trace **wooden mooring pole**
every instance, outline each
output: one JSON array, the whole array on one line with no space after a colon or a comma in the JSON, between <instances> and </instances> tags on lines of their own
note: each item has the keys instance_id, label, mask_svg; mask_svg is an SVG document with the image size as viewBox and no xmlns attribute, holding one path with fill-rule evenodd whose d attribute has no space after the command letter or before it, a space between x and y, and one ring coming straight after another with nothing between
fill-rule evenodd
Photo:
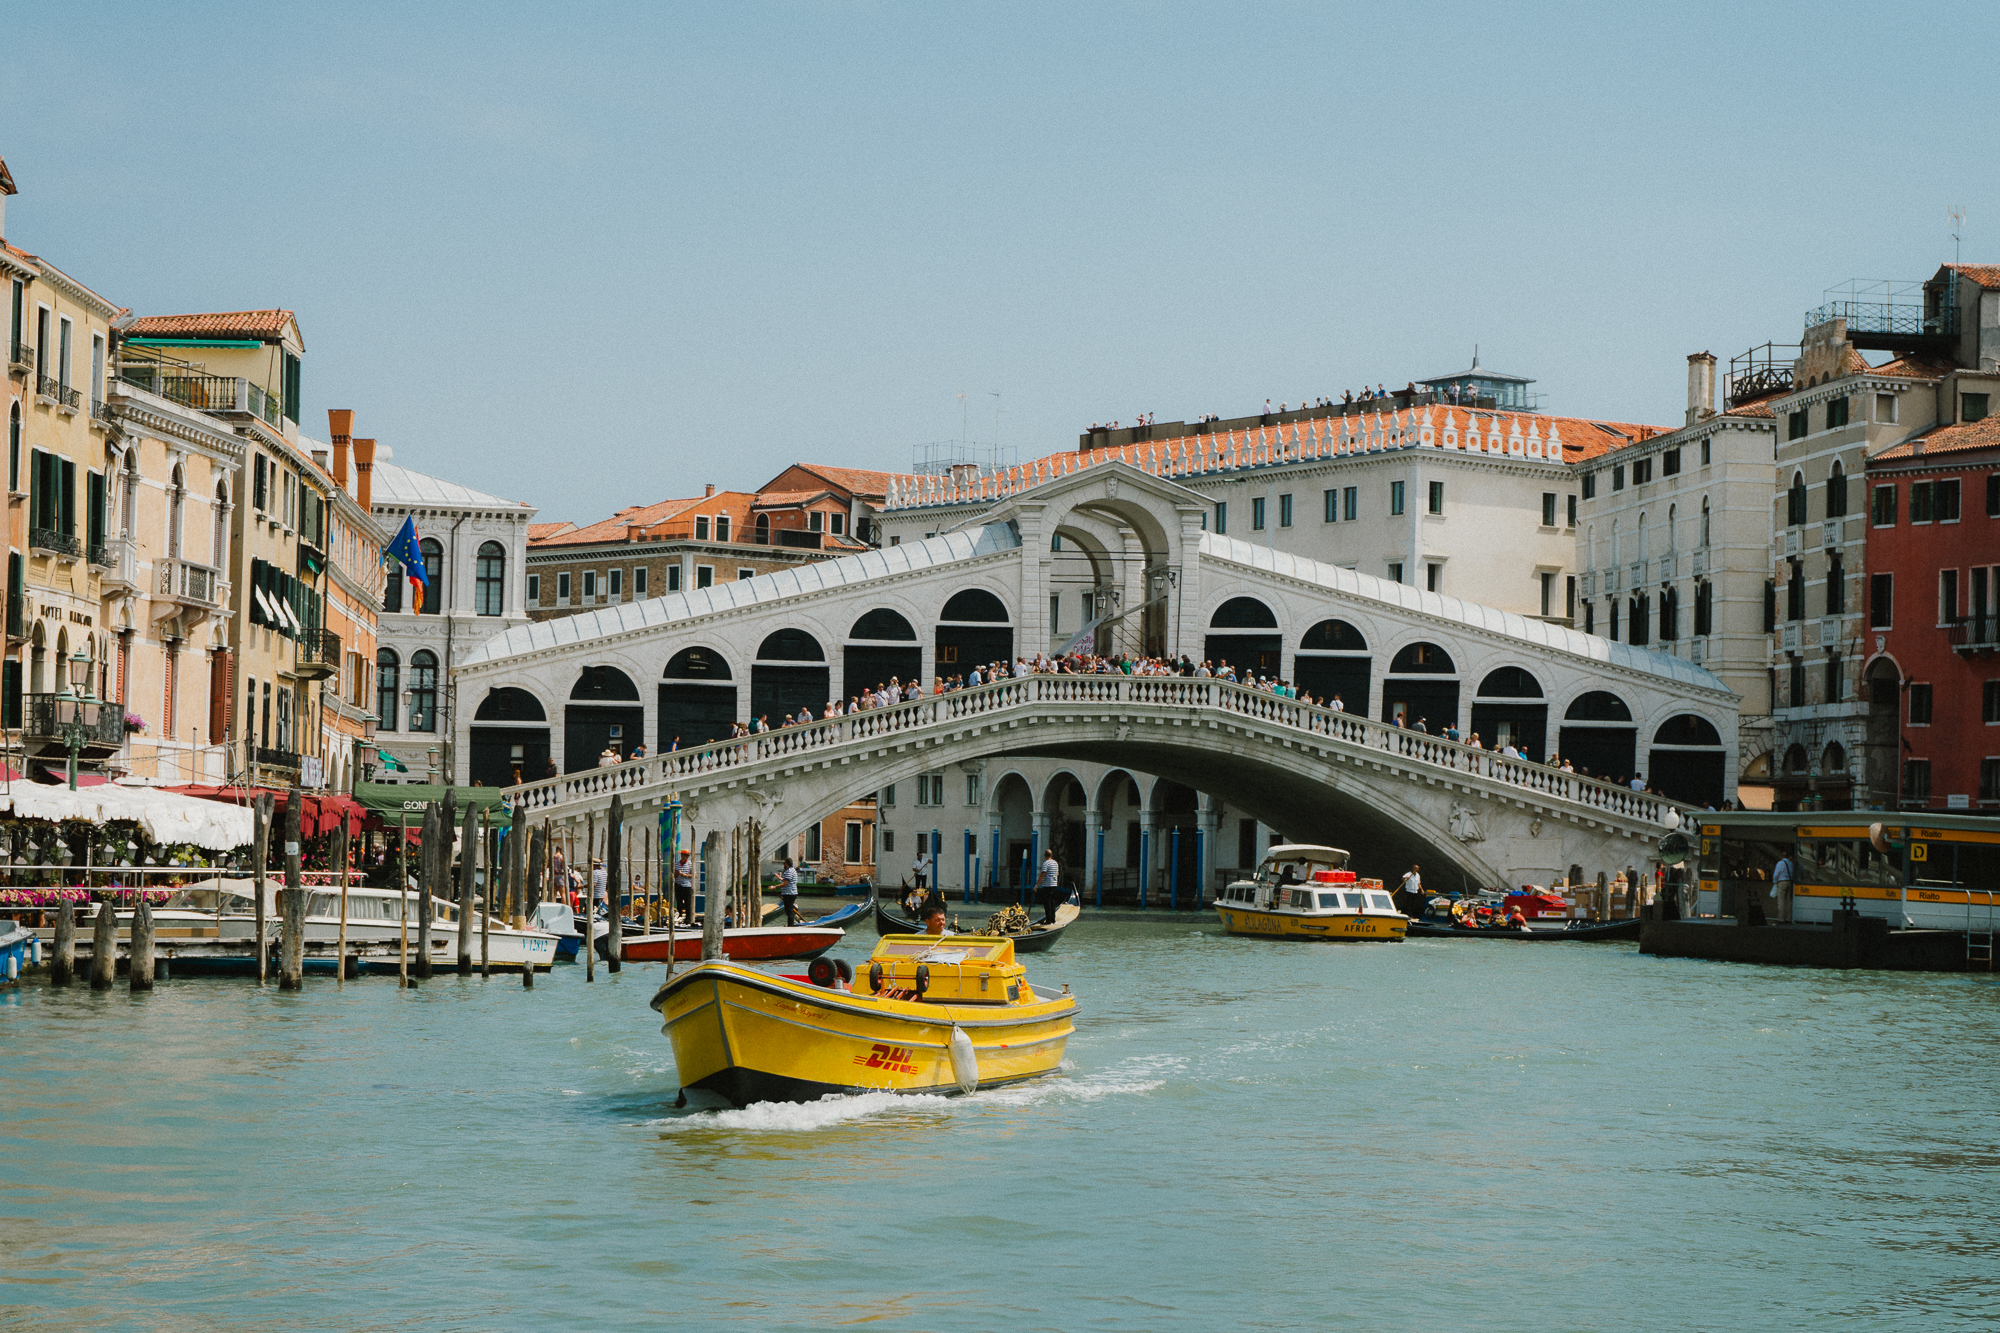
<instances>
[{"instance_id":1,"label":"wooden mooring pole","mask_svg":"<svg viewBox=\"0 0 2000 1333\"><path fill-rule=\"evenodd\" d=\"M91 962L91 986L97 990L108 989L114 984L117 958L116 935L116 911L111 901L99 902L94 923L93 942L93 956Z\"/></svg>"},{"instance_id":2,"label":"wooden mooring pole","mask_svg":"<svg viewBox=\"0 0 2000 1333\"><path fill-rule=\"evenodd\" d=\"M584 887L582 893L584 904L583 917L585 924L582 948L585 959L587 983L594 982L595 946L595 928L594 872L588 863L590 859L588 854L594 847L594 816L586 815L586 862ZM570 866L574 866L574 844L572 840Z\"/></svg>"},{"instance_id":3,"label":"wooden mooring pole","mask_svg":"<svg viewBox=\"0 0 2000 1333\"><path fill-rule=\"evenodd\" d=\"M477 894L475 879L480 849L478 833L476 804L468 800L461 832L462 855L460 871L457 952L458 975L469 976L472 971L472 936Z\"/></svg>"},{"instance_id":4,"label":"wooden mooring pole","mask_svg":"<svg viewBox=\"0 0 2000 1333\"><path fill-rule=\"evenodd\" d=\"M75 946L76 912L73 901L65 897L59 904L55 922L50 981L54 986L67 986L74 980L76 955Z\"/></svg>"},{"instance_id":5,"label":"wooden mooring pole","mask_svg":"<svg viewBox=\"0 0 2000 1333\"><path fill-rule=\"evenodd\" d=\"M283 831L283 843L285 862L285 884L280 905L280 989L302 990L306 895L302 883L302 856L301 837L303 793L296 781L289 791Z\"/></svg>"},{"instance_id":6,"label":"wooden mooring pole","mask_svg":"<svg viewBox=\"0 0 2000 1333\"><path fill-rule=\"evenodd\" d=\"M622 966L622 910L621 901L627 880L623 854L624 849L623 804L622 795L613 793L607 820L604 858L606 866L608 911L611 929L607 937L608 969L612 974L620 973Z\"/></svg>"},{"instance_id":7,"label":"wooden mooring pole","mask_svg":"<svg viewBox=\"0 0 2000 1333\"><path fill-rule=\"evenodd\" d=\"M480 844L484 866L485 891L479 902L480 974L482 979L490 978L490 925L495 910L504 910L505 899L499 894L498 859L493 853L493 834L487 814L482 810L481 819Z\"/></svg>"},{"instance_id":8,"label":"wooden mooring pole","mask_svg":"<svg viewBox=\"0 0 2000 1333\"><path fill-rule=\"evenodd\" d=\"M253 802L254 907L257 957L257 974L260 985L266 981L267 955L266 867L268 862L270 827L273 803L269 793L260 793Z\"/></svg>"},{"instance_id":9,"label":"wooden mooring pole","mask_svg":"<svg viewBox=\"0 0 2000 1333\"><path fill-rule=\"evenodd\" d=\"M337 985L343 984L347 973L347 949L348 883L348 851L349 835L344 812L333 838L332 862L339 876L339 921L336 966Z\"/></svg>"},{"instance_id":10,"label":"wooden mooring pole","mask_svg":"<svg viewBox=\"0 0 2000 1333\"><path fill-rule=\"evenodd\" d=\"M142 891L138 895L133 912L130 931L129 989L133 992L151 991L155 983L155 930L152 910Z\"/></svg>"},{"instance_id":11,"label":"wooden mooring pole","mask_svg":"<svg viewBox=\"0 0 2000 1333\"><path fill-rule=\"evenodd\" d=\"M437 886L440 834L440 827L450 828L444 821L440 803L432 802L426 805L424 822L420 837L416 942L412 970L418 981L431 977L431 953L429 939L433 896Z\"/></svg>"}]
</instances>

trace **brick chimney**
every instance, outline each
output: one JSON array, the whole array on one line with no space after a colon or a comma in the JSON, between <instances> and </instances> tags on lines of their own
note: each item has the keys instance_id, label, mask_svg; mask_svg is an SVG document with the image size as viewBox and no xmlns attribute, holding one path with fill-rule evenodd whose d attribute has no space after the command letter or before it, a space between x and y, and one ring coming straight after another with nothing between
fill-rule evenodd
<instances>
[{"instance_id":1,"label":"brick chimney","mask_svg":"<svg viewBox=\"0 0 2000 1333\"><path fill-rule=\"evenodd\" d=\"M333 457L332 475L337 484L344 489L348 488L349 478L348 460L353 412L348 409L329 409L328 414Z\"/></svg>"},{"instance_id":2,"label":"brick chimney","mask_svg":"<svg viewBox=\"0 0 2000 1333\"><path fill-rule=\"evenodd\" d=\"M715 493L715 485L711 483L705 486L705 498L713 497Z\"/></svg>"},{"instance_id":3,"label":"brick chimney","mask_svg":"<svg viewBox=\"0 0 2000 1333\"><path fill-rule=\"evenodd\" d=\"M1692 425L1715 415L1715 378L1717 359L1712 353L1706 351L1688 356L1688 391L1686 425Z\"/></svg>"},{"instance_id":4,"label":"brick chimney","mask_svg":"<svg viewBox=\"0 0 2000 1333\"><path fill-rule=\"evenodd\" d=\"M355 498L364 511L372 512L372 469L375 455L376 441L371 439L353 439L353 452L356 477Z\"/></svg>"}]
</instances>

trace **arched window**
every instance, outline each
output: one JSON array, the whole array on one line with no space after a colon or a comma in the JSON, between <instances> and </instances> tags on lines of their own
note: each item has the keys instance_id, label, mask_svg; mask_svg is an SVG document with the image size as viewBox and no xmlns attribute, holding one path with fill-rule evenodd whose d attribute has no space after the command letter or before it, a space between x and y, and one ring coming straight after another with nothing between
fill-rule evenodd
<instances>
[{"instance_id":1,"label":"arched window","mask_svg":"<svg viewBox=\"0 0 2000 1333\"><path fill-rule=\"evenodd\" d=\"M1004 624L1008 622L1008 613L1000 599L990 592L980 589L966 589L952 596L945 605L939 617L941 621Z\"/></svg>"},{"instance_id":2,"label":"arched window","mask_svg":"<svg viewBox=\"0 0 2000 1333\"><path fill-rule=\"evenodd\" d=\"M129 539L136 537L137 496L140 481L139 452L136 447L126 451L125 466L121 476L120 515L119 528L122 536Z\"/></svg>"},{"instance_id":3,"label":"arched window","mask_svg":"<svg viewBox=\"0 0 2000 1333\"><path fill-rule=\"evenodd\" d=\"M538 699L528 691L517 687L493 687L477 708L474 720L482 722L547 722L546 712Z\"/></svg>"},{"instance_id":4,"label":"arched window","mask_svg":"<svg viewBox=\"0 0 2000 1333\"><path fill-rule=\"evenodd\" d=\"M229 566L228 550L229 534L228 517L230 510L227 479L218 482L212 509L212 549L211 562L219 569L226 570Z\"/></svg>"},{"instance_id":5,"label":"arched window","mask_svg":"<svg viewBox=\"0 0 2000 1333\"><path fill-rule=\"evenodd\" d=\"M1847 513L1848 495L1847 477L1841 464L1837 459L1833 464L1827 484L1826 495L1826 517L1842 517Z\"/></svg>"},{"instance_id":6,"label":"arched window","mask_svg":"<svg viewBox=\"0 0 2000 1333\"><path fill-rule=\"evenodd\" d=\"M1303 637L1299 646L1301 651L1325 650L1330 651L1366 651L1368 646L1365 638L1357 628L1345 621L1335 619L1318 622Z\"/></svg>"},{"instance_id":7,"label":"arched window","mask_svg":"<svg viewBox=\"0 0 2000 1333\"><path fill-rule=\"evenodd\" d=\"M787 628L767 636L758 648L757 659L765 661L801 661L820 662L825 660L825 653L811 634L795 628Z\"/></svg>"},{"instance_id":8,"label":"arched window","mask_svg":"<svg viewBox=\"0 0 2000 1333\"><path fill-rule=\"evenodd\" d=\"M1619 696L1603 691L1591 691L1582 695L1568 707L1565 714L1566 720L1575 721L1611 721L1628 723L1632 720L1629 708Z\"/></svg>"},{"instance_id":9,"label":"arched window","mask_svg":"<svg viewBox=\"0 0 2000 1333\"><path fill-rule=\"evenodd\" d=\"M1694 714L1679 714L1670 718L1659 726L1654 737L1654 745L1718 747L1722 743L1719 733L1713 724L1706 719Z\"/></svg>"},{"instance_id":10,"label":"arched window","mask_svg":"<svg viewBox=\"0 0 2000 1333\"><path fill-rule=\"evenodd\" d=\"M1503 667L1488 673L1479 686L1478 696L1493 698L1543 698L1543 691L1534 676L1523 668L1515 667Z\"/></svg>"},{"instance_id":11,"label":"arched window","mask_svg":"<svg viewBox=\"0 0 2000 1333\"><path fill-rule=\"evenodd\" d=\"M424 538L420 543L427 579L421 614L440 614L445 600L445 593L442 564L442 546L436 539Z\"/></svg>"},{"instance_id":12,"label":"arched window","mask_svg":"<svg viewBox=\"0 0 2000 1333\"><path fill-rule=\"evenodd\" d=\"M1405 646L1393 658L1390 670L1391 674L1455 674L1456 667L1448 653L1438 645L1426 642L1419 642Z\"/></svg>"},{"instance_id":13,"label":"arched window","mask_svg":"<svg viewBox=\"0 0 2000 1333\"><path fill-rule=\"evenodd\" d=\"M887 608L877 608L866 613L855 622L850 631L849 638L862 640L915 641L917 636L907 619L895 611Z\"/></svg>"},{"instance_id":14,"label":"arched window","mask_svg":"<svg viewBox=\"0 0 2000 1333\"><path fill-rule=\"evenodd\" d=\"M383 598L383 612L388 613L400 613L403 609L404 590L408 578L401 562L391 557L385 557L386 571Z\"/></svg>"},{"instance_id":15,"label":"arched window","mask_svg":"<svg viewBox=\"0 0 2000 1333\"><path fill-rule=\"evenodd\" d=\"M380 648L377 655L377 671L376 710L379 730L398 731L399 708L400 666L397 653L387 648Z\"/></svg>"},{"instance_id":16,"label":"arched window","mask_svg":"<svg viewBox=\"0 0 2000 1333\"><path fill-rule=\"evenodd\" d=\"M178 559L182 557L182 541L185 499L184 470L177 464L172 471L170 482L166 540L167 553L170 558Z\"/></svg>"},{"instance_id":17,"label":"arched window","mask_svg":"<svg viewBox=\"0 0 2000 1333\"><path fill-rule=\"evenodd\" d=\"M1211 620L1211 628L1220 629L1253 628L1276 628L1278 623L1274 614L1267 605L1257 599L1248 597L1235 597L1223 603L1214 614Z\"/></svg>"},{"instance_id":18,"label":"arched window","mask_svg":"<svg viewBox=\"0 0 2000 1333\"><path fill-rule=\"evenodd\" d=\"M1803 525L1807 520L1807 488L1802 472L1796 471L1787 496L1787 526Z\"/></svg>"},{"instance_id":19,"label":"arched window","mask_svg":"<svg viewBox=\"0 0 2000 1333\"><path fill-rule=\"evenodd\" d=\"M498 616L504 613L506 555L503 547L498 542L488 541L481 545L477 554L475 600L476 614L482 616Z\"/></svg>"},{"instance_id":20,"label":"arched window","mask_svg":"<svg viewBox=\"0 0 2000 1333\"><path fill-rule=\"evenodd\" d=\"M9 448L10 478L9 489L13 492L20 492L21 434L22 430L20 404L16 402L10 406L9 427Z\"/></svg>"},{"instance_id":21,"label":"arched window","mask_svg":"<svg viewBox=\"0 0 2000 1333\"><path fill-rule=\"evenodd\" d=\"M420 650L413 654L410 663L410 679L409 730L413 732L435 732L437 728L436 706L437 698L437 657L429 650Z\"/></svg>"}]
</instances>

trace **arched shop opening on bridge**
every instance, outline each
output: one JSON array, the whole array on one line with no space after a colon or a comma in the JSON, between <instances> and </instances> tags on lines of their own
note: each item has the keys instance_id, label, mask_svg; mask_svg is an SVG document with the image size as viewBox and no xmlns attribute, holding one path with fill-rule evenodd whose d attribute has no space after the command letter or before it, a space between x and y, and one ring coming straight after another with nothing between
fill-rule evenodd
<instances>
[{"instance_id":1,"label":"arched shop opening on bridge","mask_svg":"<svg viewBox=\"0 0 2000 1333\"><path fill-rule=\"evenodd\" d=\"M1480 683L1472 704L1470 732L1478 735L1486 748L1503 749L1510 744L1526 758L1539 759L1546 754L1547 706L1541 686L1532 674L1520 667L1505 667L1489 672Z\"/></svg>"},{"instance_id":2,"label":"arched shop opening on bridge","mask_svg":"<svg viewBox=\"0 0 2000 1333\"><path fill-rule=\"evenodd\" d=\"M1234 597L1223 603L1211 616L1208 633L1204 641L1204 656L1218 671L1225 662L1234 667L1241 679L1245 673L1268 678L1278 677L1281 671L1283 643L1275 614L1264 602L1248 597Z\"/></svg>"},{"instance_id":3,"label":"arched shop opening on bridge","mask_svg":"<svg viewBox=\"0 0 2000 1333\"><path fill-rule=\"evenodd\" d=\"M1605 691L1589 691L1575 699L1566 710L1559 741L1561 756L1579 772L1616 781L1629 780L1634 774L1636 750L1636 730L1628 705L1618 696Z\"/></svg>"},{"instance_id":4,"label":"arched shop opening on bridge","mask_svg":"<svg viewBox=\"0 0 2000 1333\"><path fill-rule=\"evenodd\" d=\"M1404 646L1395 654L1383 683L1382 722L1400 721L1409 728L1422 721L1431 734L1440 734L1448 726L1456 725L1459 709L1459 684L1453 659L1441 646L1430 642L1418 642Z\"/></svg>"},{"instance_id":5,"label":"arched shop opening on bridge","mask_svg":"<svg viewBox=\"0 0 2000 1333\"><path fill-rule=\"evenodd\" d=\"M681 649L667 662L659 689L657 751L665 752L677 746L689 748L727 737L737 719L738 693L728 661L711 647L700 646Z\"/></svg>"},{"instance_id":6,"label":"arched shop opening on bridge","mask_svg":"<svg viewBox=\"0 0 2000 1333\"><path fill-rule=\"evenodd\" d=\"M603 751L612 749L622 758L628 757L643 735L644 717L638 686L622 670L610 665L592 665L583 667L571 690L565 711L564 772L575 772L596 766Z\"/></svg>"},{"instance_id":7,"label":"arched shop opening on bridge","mask_svg":"<svg viewBox=\"0 0 2000 1333\"><path fill-rule=\"evenodd\" d=\"M506 787L545 776L550 756L550 730L545 709L532 693L519 687L495 687L479 703L470 730L470 777L477 786Z\"/></svg>"},{"instance_id":8,"label":"arched shop opening on bridge","mask_svg":"<svg viewBox=\"0 0 2000 1333\"><path fill-rule=\"evenodd\" d=\"M1657 728L1649 754L1647 771L1648 785L1666 796L1696 806L1720 806L1724 798L1726 756L1719 733L1711 721L1694 714L1678 714ZM1846 758L1837 745L1829 747L1839 755L1842 769Z\"/></svg>"},{"instance_id":9,"label":"arched shop opening on bridge","mask_svg":"<svg viewBox=\"0 0 2000 1333\"><path fill-rule=\"evenodd\" d=\"M760 645L752 669L751 719L763 718L774 728L805 709L818 718L832 697L829 670L822 647L810 633L796 628L785 628L767 636Z\"/></svg>"},{"instance_id":10,"label":"arched shop opening on bridge","mask_svg":"<svg viewBox=\"0 0 2000 1333\"><path fill-rule=\"evenodd\" d=\"M1294 659L1293 680L1301 692L1330 705L1338 697L1344 710L1363 716L1368 716L1372 663L1366 638L1356 627L1344 620L1332 619L1316 623L1302 638Z\"/></svg>"},{"instance_id":11,"label":"arched shop opening on bridge","mask_svg":"<svg viewBox=\"0 0 2000 1333\"><path fill-rule=\"evenodd\" d=\"M904 686L919 678L922 672L921 651L916 631L905 617L890 608L876 608L861 616L851 628L843 652L843 691L848 697L884 685L894 679Z\"/></svg>"},{"instance_id":12,"label":"arched shop opening on bridge","mask_svg":"<svg viewBox=\"0 0 2000 1333\"><path fill-rule=\"evenodd\" d=\"M934 634L936 674L948 676L960 675L991 662L1011 662L1015 656L1013 634L1006 607L999 597L983 589L964 589L952 595L943 606Z\"/></svg>"}]
</instances>

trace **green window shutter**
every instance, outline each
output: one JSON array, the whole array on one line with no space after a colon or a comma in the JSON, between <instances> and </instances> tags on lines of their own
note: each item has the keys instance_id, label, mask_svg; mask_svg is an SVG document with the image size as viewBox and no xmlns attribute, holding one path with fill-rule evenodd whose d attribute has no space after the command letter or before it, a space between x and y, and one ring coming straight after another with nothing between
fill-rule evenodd
<instances>
[{"instance_id":1,"label":"green window shutter","mask_svg":"<svg viewBox=\"0 0 2000 1333\"><path fill-rule=\"evenodd\" d=\"M60 462L61 474L59 497L61 507L59 528L65 536L75 536L75 462L68 458L62 458Z\"/></svg>"},{"instance_id":2,"label":"green window shutter","mask_svg":"<svg viewBox=\"0 0 2000 1333\"><path fill-rule=\"evenodd\" d=\"M44 527L42 511L44 492L43 460L46 456L43 451L36 449L31 452L30 467L30 495L29 510L31 527Z\"/></svg>"},{"instance_id":3,"label":"green window shutter","mask_svg":"<svg viewBox=\"0 0 2000 1333\"><path fill-rule=\"evenodd\" d=\"M103 473L93 471L88 474L88 489L87 538L93 550L104 544L106 524L106 479Z\"/></svg>"},{"instance_id":4,"label":"green window shutter","mask_svg":"<svg viewBox=\"0 0 2000 1333\"><path fill-rule=\"evenodd\" d=\"M297 424L299 420L299 400L301 389L301 361L296 357L287 352L284 358L283 415Z\"/></svg>"}]
</instances>

